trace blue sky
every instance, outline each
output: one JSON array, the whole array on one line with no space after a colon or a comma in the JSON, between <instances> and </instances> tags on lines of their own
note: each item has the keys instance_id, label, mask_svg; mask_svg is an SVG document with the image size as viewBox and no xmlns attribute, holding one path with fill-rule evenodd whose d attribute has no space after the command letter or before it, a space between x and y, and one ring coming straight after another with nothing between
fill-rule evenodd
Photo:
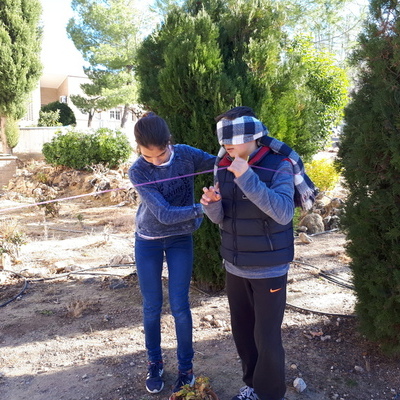
<instances>
[{"instance_id":1,"label":"blue sky","mask_svg":"<svg viewBox=\"0 0 400 400\"><path fill-rule=\"evenodd\" d=\"M84 61L81 55L72 42L68 37L65 29L69 19L74 15L70 5L71 0L40 0L42 5L42 21L44 30L41 57L44 68L44 73L55 74L83 75L83 69ZM140 5L150 4L153 0L140 0Z\"/></svg>"}]
</instances>

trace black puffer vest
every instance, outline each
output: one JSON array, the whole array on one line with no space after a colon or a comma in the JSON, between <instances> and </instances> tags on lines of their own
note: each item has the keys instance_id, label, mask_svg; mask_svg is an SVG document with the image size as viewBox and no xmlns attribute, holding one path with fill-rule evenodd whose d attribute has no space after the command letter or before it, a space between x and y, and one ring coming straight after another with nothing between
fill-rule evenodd
<instances>
[{"instance_id":1,"label":"black puffer vest","mask_svg":"<svg viewBox=\"0 0 400 400\"><path fill-rule=\"evenodd\" d=\"M291 262L294 256L294 246L292 222L286 225L279 224L263 212L249 200L234 182L234 174L222 168L218 173L218 177L224 213L224 218L221 228L222 238L220 252L223 258L236 266L272 266L281 265ZM266 185L270 188L273 175L285 157L272 152L264 153L261 157L257 154L249 163L268 169L253 168L253 170ZM230 165L226 157L221 160L220 166Z\"/></svg>"}]
</instances>

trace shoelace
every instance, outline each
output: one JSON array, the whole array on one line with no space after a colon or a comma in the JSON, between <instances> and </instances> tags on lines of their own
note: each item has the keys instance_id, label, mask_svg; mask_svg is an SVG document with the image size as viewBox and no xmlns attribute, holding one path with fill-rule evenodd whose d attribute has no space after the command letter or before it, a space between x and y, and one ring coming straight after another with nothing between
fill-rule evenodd
<instances>
[{"instance_id":1,"label":"shoelace","mask_svg":"<svg viewBox=\"0 0 400 400\"><path fill-rule=\"evenodd\" d=\"M191 371L187 371L189 372L180 372L177 379L175 383L175 390L178 388L180 388L188 384L191 384L193 379L193 372Z\"/></svg>"},{"instance_id":2,"label":"shoelace","mask_svg":"<svg viewBox=\"0 0 400 400\"><path fill-rule=\"evenodd\" d=\"M253 400L257 400L258 398L255 394L253 389L248 386L245 387L241 389L238 397L242 400L246 400L250 399Z\"/></svg>"},{"instance_id":3,"label":"shoelace","mask_svg":"<svg viewBox=\"0 0 400 400\"><path fill-rule=\"evenodd\" d=\"M188 378L189 373L180 373L176 382L177 386L179 383L179 386L183 386L188 383L190 382L189 376Z\"/></svg>"},{"instance_id":4,"label":"shoelace","mask_svg":"<svg viewBox=\"0 0 400 400\"><path fill-rule=\"evenodd\" d=\"M160 376L159 372L162 367L160 364L156 363L152 363L149 365L148 372L148 376L152 378L158 377Z\"/></svg>"}]
</instances>

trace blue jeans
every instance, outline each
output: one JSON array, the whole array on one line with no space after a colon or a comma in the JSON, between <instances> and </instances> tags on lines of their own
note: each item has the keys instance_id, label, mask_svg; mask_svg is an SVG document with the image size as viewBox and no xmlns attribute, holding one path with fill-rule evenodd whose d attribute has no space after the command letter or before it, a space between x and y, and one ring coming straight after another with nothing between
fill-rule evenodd
<instances>
[{"instance_id":1,"label":"blue jeans","mask_svg":"<svg viewBox=\"0 0 400 400\"><path fill-rule=\"evenodd\" d=\"M163 257L165 253L168 269L168 287L170 307L174 318L177 341L177 355L179 371L183 372L192 369L192 361L194 353L192 339L192 318L189 300L189 290L193 266L193 240L192 235L181 235L149 240L141 238L136 234L135 241L135 255L137 271L141 293L143 297L143 315L146 347L149 361L153 362L162 360L161 341L161 328L160 324L163 301L162 278Z\"/></svg>"}]
</instances>

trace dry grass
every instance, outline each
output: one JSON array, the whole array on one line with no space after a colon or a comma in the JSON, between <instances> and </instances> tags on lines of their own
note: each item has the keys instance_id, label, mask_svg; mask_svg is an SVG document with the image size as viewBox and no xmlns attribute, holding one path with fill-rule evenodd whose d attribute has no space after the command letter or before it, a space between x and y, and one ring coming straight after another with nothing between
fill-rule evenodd
<instances>
[{"instance_id":1,"label":"dry grass","mask_svg":"<svg viewBox=\"0 0 400 400\"><path fill-rule=\"evenodd\" d=\"M67 304L67 317L72 318L81 318L85 310L87 310L91 308L91 304L86 300L78 299L76 299Z\"/></svg>"}]
</instances>

